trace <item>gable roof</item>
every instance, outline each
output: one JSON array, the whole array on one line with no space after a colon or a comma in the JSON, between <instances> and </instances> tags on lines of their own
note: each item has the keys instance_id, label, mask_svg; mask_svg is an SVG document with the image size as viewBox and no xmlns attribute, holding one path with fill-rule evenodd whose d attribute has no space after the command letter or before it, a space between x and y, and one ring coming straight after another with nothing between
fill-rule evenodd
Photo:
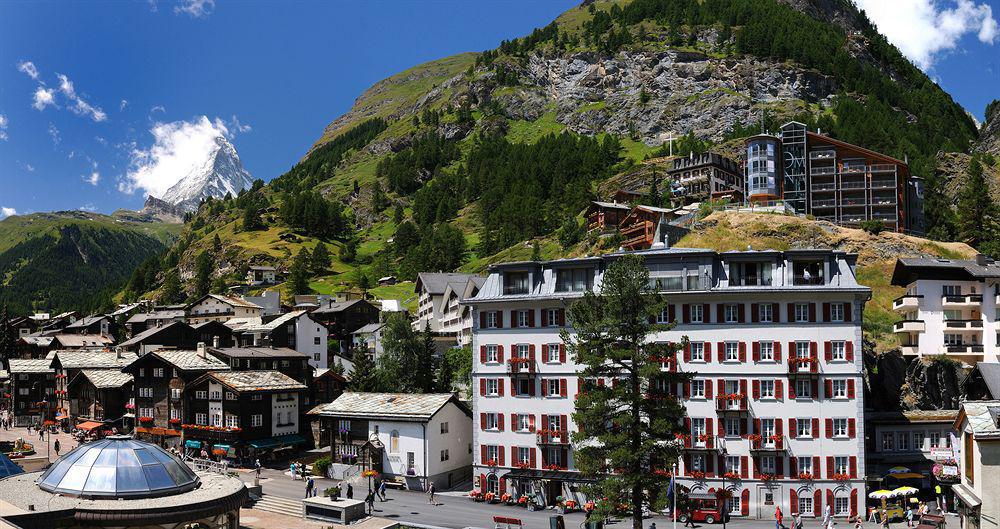
<instances>
[{"instance_id":1,"label":"gable roof","mask_svg":"<svg viewBox=\"0 0 1000 529\"><path fill-rule=\"evenodd\" d=\"M232 358L308 358L310 355L285 347L240 347L218 348L209 348L209 352Z\"/></svg>"},{"instance_id":2,"label":"gable roof","mask_svg":"<svg viewBox=\"0 0 1000 529\"><path fill-rule=\"evenodd\" d=\"M159 350L146 354L159 358L181 370L188 371L228 370L231 368L225 362L211 355L207 354L203 357L198 351L190 350L168 350Z\"/></svg>"},{"instance_id":3,"label":"gable roof","mask_svg":"<svg viewBox=\"0 0 1000 529\"><path fill-rule=\"evenodd\" d=\"M105 319L110 317L106 315L90 315L85 317L81 318L70 324L65 327L65 329L80 329L88 327L93 324L97 323Z\"/></svg>"},{"instance_id":4,"label":"gable roof","mask_svg":"<svg viewBox=\"0 0 1000 529\"><path fill-rule=\"evenodd\" d=\"M133 381L133 376L116 369L86 369L81 371L77 378L83 377L90 381L97 389L109 389L120 388Z\"/></svg>"},{"instance_id":5,"label":"gable roof","mask_svg":"<svg viewBox=\"0 0 1000 529\"><path fill-rule=\"evenodd\" d=\"M322 305L313 312L318 313L334 313L343 311L359 303L368 303L367 301L360 299L354 299L340 302L332 302Z\"/></svg>"},{"instance_id":6,"label":"gable roof","mask_svg":"<svg viewBox=\"0 0 1000 529\"><path fill-rule=\"evenodd\" d=\"M143 323L149 320L159 320L179 318L183 318L185 314L183 310L160 310L152 312L140 313L132 315L125 323Z\"/></svg>"},{"instance_id":7,"label":"gable roof","mask_svg":"<svg viewBox=\"0 0 1000 529\"><path fill-rule=\"evenodd\" d=\"M1000 363L994 362L977 362L969 374L962 383L963 388L973 377L977 372L993 398L1000 398Z\"/></svg>"},{"instance_id":8,"label":"gable roof","mask_svg":"<svg viewBox=\"0 0 1000 529\"><path fill-rule=\"evenodd\" d=\"M58 363L63 369L123 368L137 359L137 354L129 352L113 352L101 350L55 350L52 356L51 365L54 369Z\"/></svg>"},{"instance_id":9,"label":"gable roof","mask_svg":"<svg viewBox=\"0 0 1000 529\"><path fill-rule=\"evenodd\" d=\"M307 386L278 371L268 370L255 370L251 371L228 371L210 372L191 383L198 383L204 378L211 378L232 389L239 392L274 391L307 390Z\"/></svg>"},{"instance_id":10,"label":"gable roof","mask_svg":"<svg viewBox=\"0 0 1000 529\"><path fill-rule=\"evenodd\" d=\"M370 323L363 326L352 333L353 334L367 334L376 332L386 324L379 322Z\"/></svg>"},{"instance_id":11,"label":"gable roof","mask_svg":"<svg viewBox=\"0 0 1000 529\"><path fill-rule=\"evenodd\" d=\"M963 403L958 416L954 424L954 429L960 431L963 420L967 418L975 440L1000 440L1000 426L998 426L998 416L1000 416L1000 399L991 401L967 401Z\"/></svg>"},{"instance_id":12,"label":"gable roof","mask_svg":"<svg viewBox=\"0 0 1000 529\"><path fill-rule=\"evenodd\" d=\"M13 374L48 373L53 372L50 360L45 358L35 359L25 359L13 358L9 360L10 367L9 371Z\"/></svg>"},{"instance_id":13,"label":"gable roof","mask_svg":"<svg viewBox=\"0 0 1000 529\"><path fill-rule=\"evenodd\" d=\"M345 392L332 402L314 410L322 416L383 419L393 419L405 421L427 421L449 402L453 402L467 414L471 416L471 412L451 393L422 394Z\"/></svg>"},{"instance_id":14,"label":"gable roof","mask_svg":"<svg viewBox=\"0 0 1000 529\"><path fill-rule=\"evenodd\" d=\"M164 325L149 328L135 335L130 339L123 342L118 346L127 347L137 345L158 334L176 326L181 326L186 327L190 330L192 328L185 323L180 321L172 321Z\"/></svg>"},{"instance_id":15,"label":"gable roof","mask_svg":"<svg viewBox=\"0 0 1000 529\"><path fill-rule=\"evenodd\" d=\"M253 309L262 309L262 307L258 305L237 297L215 294L206 294L188 305L187 310L201 303L209 298L211 298L234 307L239 307Z\"/></svg>"},{"instance_id":16,"label":"gable roof","mask_svg":"<svg viewBox=\"0 0 1000 529\"><path fill-rule=\"evenodd\" d=\"M423 272L419 274L413 290L418 293L425 289L430 295L442 295L449 283L462 283L463 285L472 277L476 277L475 274L447 273L435 273Z\"/></svg>"},{"instance_id":17,"label":"gable roof","mask_svg":"<svg viewBox=\"0 0 1000 529\"><path fill-rule=\"evenodd\" d=\"M115 340L112 337L95 334L56 334L53 341L64 347L74 347L78 348L91 347L101 347L113 345Z\"/></svg>"},{"instance_id":18,"label":"gable roof","mask_svg":"<svg viewBox=\"0 0 1000 529\"><path fill-rule=\"evenodd\" d=\"M265 323L258 319L257 323L250 322L237 328L232 329L235 331L246 332L264 332L268 333L286 324L295 320L308 312L304 310L296 310L281 315Z\"/></svg>"}]
</instances>

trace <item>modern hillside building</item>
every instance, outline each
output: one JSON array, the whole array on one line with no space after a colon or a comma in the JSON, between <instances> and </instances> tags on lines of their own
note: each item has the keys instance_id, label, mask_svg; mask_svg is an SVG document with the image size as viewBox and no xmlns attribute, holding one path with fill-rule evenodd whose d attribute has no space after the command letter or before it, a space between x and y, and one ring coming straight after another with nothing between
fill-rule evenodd
<instances>
[{"instance_id":1,"label":"modern hillside building","mask_svg":"<svg viewBox=\"0 0 1000 529\"><path fill-rule=\"evenodd\" d=\"M726 487L734 494L728 508L734 516L769 518L777 507L818 517L829 504L837 517L845 517L864 508L865 482L861 339L862 310L871 290L856 283L854 255L828 250L717 252L701 249L658 249L638 252L650 270L651 281L670 303L657 321L677 323L675 328L656 336L656 341L691 342L674 364L663 367L692 373L692 381L667 389L687 407L685 452L679 465L680 483L697 493ZM538 494L550 505L557 496L583 501L579 486L588 479L575 469L575 449L568 436L577 429L572 419L580 383L577 374L580 368L568 354L558 332L567 328L566 307L588 290L600 291L604 271L624 252L605 256L541 262L518 262L495 265L478 295L466 302L475 308L476 327L473 340L474 473L476 485L488 491Z\"/></svg>"},{"instance_id":2,"label":"modern hillside building","mask_svg":"<svg viewBox=\"0 0 1000 529\"><path fill-rule=\"evenodd\" d=\"M906 293L893 301L893 309L902 319L894 324L894 331L900 339L903 354L909 356L926 356L947 355L972 367L980 361L997 362L998 331L997 308L1000 304L1000 264L980 254L975 260L934 259L928 258L903 258L897 260L891 281L892 285L905 287Z\"/></svg>"}]
</instances>

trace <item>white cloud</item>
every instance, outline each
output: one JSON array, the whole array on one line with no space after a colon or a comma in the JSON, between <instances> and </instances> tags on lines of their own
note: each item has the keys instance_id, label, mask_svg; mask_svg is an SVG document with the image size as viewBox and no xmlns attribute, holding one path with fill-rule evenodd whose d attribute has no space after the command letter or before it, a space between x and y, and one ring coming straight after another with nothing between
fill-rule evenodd
<instances>
[{"instance_id":1,"label":"white cloud","mask_svg":"<svg viewBox=\"0 0 1000 529\"><path fill-rule=\"evenodd\" d=\"M48 128L48 132L54 144L58 145L61 141L61 137L59 129L55 125L50 123ZM72 152L71 155L72 158Z\"/></svg>"},{"instance_id":2,"label":"white cloud","mask_svg":"<svg viewBox=\"0 0 1000 529\"><path fill-rule=\"evenodd\" d=\"M26 74L34 80L37 80L39 76L39 73L35 65L30 61L24 61L18 64L18 70Z\"/></svg>"},{"instance_id":3,"label":"white cloud","mask_svg":"<svg viewBox=\"0 0 1000 529\"><path fill-rule=\"evenodd\" d=\"M201 18L206 17L214 11L215 4L215 0L180 0L180 3L174 7L174 14L186 14L194 18Z\"/></svg>"},{"instance_id":4,"label":"white cloud","mask_svg":"<svg viewBox=\"0 0 1000 529\"><path fill-rule=\"evenodd\" d=\"M11 207L0 207L0 219L3 219L7 217L17 215L17 211Z\"/></svg>"},{"instance_id":5,"label":"white cloud","mask_svg":"<svg viewBox=\"0 0 1000 529\"><path fill-rule=\"evenodd\" d=\"M209 120L205 115L190 121L179 121L168 123L155 123L150 131L155 143L147 149L133 149L129 171L117 187L124 193L131 194L140 189L153 196L161 196L175 183L195 169L203 164L215 147L217 138L229 136L230 132L221 119Z\"/></svg>"},{"instance_id":6,"label":"white cloud","mask_svg":"<svg viewBox=\"0 0 1000 529\"><path fill-rule=\"evenodd\" d=\"M119 104L119 109L120 111L124 111L125 109L129 104L128 100L122 99Z\"/></svg>"},{"instance_id":7,"label":"white cloud","mask_svg":"<svg viewBox=\"0 0 1000 529\"><path fill-rule=\"evenodd\" d=\"M97 186L101 179L100 173L98 171L94 171L88 176L83 176L82 178L84 182L88 183L93 186Z\"/></svg>"},{"instance_id":8,"label":"white cloud","mask_svg":"<svg viewBox=\"0 0 1000 529\"><path fill-rule=\"evenodd\" d=\"M45 106L55 105L55 89L47 88L43 86L39 86L34 93L32 106L39 111L44 110Z\"/></svg>"},{"instance_id":9,"label":"white cloud","mask_svg":"<svg viewBox=\"0 0 1000 529\"><path fill-rule=\"evenodd\" d=\"M4 114L0 113L0 141L4 141L8 139L7 129L9 124L8 118Z\"/></svg>"},{"instance_id":10,"label":"white cloud","mask_svg":"<svg viewBox=\"0 0 1000 529\"><path fill-rule=\"evenodd\" d=\"M236 115L233 115L230 122L230 126L231 130L235 133L246 133L251 131L252 129L251 125L246 123L242 123Z\"/></svg>"},{"instance_id":11,"label":"white cloud","mask_svg":"<svg viewBox=\"0 0 1000 529\"><path fill-rule=\"evenodd\" d=\"M97 208L92 203L88 203L78 208L80 211L93 212L97 211Z\"/></svg>"},{"instance_id":12,"label":"white cloud","mask_svg":"<svg viewBox=\"0 0 1000 529\"><path fill-rule=\"evenodd\" d=\"M74 104L68 108L78 115L87 116L97 122L106 121L106 115L101 108L92 106L76 93L73 83L68 77L62 74L56 74L59 81L59 88L63 95Z\"/></svg>"},{"instance_id":13,"label":"white cloud","mask_svg":"<svg viewBox=\"0 0 1000 529\"><path fill-rule=\"evenodd\" d=\"M904 55L925 71L933 67L934 62L944 53L955 50L963 36L974 33L981 43L993 45L1000 34L997 22L993 15L991 6L986 3L977 4L972 0L855 0L858 7L864 10L868 17L889 40L898 47Z\"/></svg>"},{"instance_id":14,"label":"white cloud","mask_svg":"<svg viewBox=\"0 0 1000 529\"><path fill-rule=\"evenodd\" d=\"M23 163L22 166L27 172L33 172L35 171L35 167L29 163Z\"/></svg>"}]
</instances>

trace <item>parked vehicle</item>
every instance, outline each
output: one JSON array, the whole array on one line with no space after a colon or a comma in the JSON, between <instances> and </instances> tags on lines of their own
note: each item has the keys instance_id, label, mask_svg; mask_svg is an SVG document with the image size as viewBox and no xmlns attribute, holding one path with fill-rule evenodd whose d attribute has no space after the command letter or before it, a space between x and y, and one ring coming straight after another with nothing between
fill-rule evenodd
<instances>
[{"instance_id":1,"label":"parked vehicle","mask_svg":"<svg viewBox=\"0 0 1000 529\"><path fill-rule=\"evenodd\" d=\"M688 504L688 508L683 511L678 510L675 514L677 521L684 523L690 518L695 522L702 522L710 524L729 520L729 514L724 512L719 500L715 495L702 493L692 493L687 496Z\"/></svg>"}]
</instances>

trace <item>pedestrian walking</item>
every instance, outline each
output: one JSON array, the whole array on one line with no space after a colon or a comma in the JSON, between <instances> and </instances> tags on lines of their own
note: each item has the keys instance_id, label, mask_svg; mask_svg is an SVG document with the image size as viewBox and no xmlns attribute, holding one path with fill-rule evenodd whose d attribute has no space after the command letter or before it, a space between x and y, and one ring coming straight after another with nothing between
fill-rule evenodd
<instances>
[{"instance_id":1,"label":"pedestrian walking","mask_svg":"<svg viewBox=\"0 0 1000 529\"><path fill-rule=\"evenodd\" d=\"M774 513L776 522L775 529L784 529L783 522L782 524L783 516L780 506L777 506Z\"/></svg>"},{"instance_id":2,"label":"pedestrian walking","mask_svg":"<svg viewBox=\"0 0 1000 529\"><path fill-rule=\"evenodd\" d=\"M368 513L371 514L374 507L374 503L375 493L371 491L367 495L365 501L368 507Z\"/></svg>"},{"instance_id":3,"label":"pedestrian walking","mask_svg":"<svg viewBox=\"0 0 1000 529\"><path fill-rule=\"evenodd\" d=\"M60 440L56 439L53 444L53 448L58 457L60 450Z\"/></svg>"},{"instance_id":4,"label":"pedestrian walking","mask_svg":"<svg viewBox=\"0 0 1000 529\"><path fill-rule=\"evenodd\" d=\"M427 491L429 498L429 503L433 505L435 504L434 496L435 494L435 486L433 482L430 482Z\"/></svg>"},{"instance_id":5,"label":"pedestrian walking","mask_svg":"<svg viewBox=\"0 0 1000 529\"><path fill-rule=\"evenodd\" d=\"M831 507L828 503L823 511L822 524L822 529L828 529L832 520L832 512Z\"/></svg>"},{"instance_id":6,"label":"pedestrian walking","mask_svg":"<svg viewBox=\"0 0 1000 529\"><path fill-rule=\"evenodd\" d=\"M382 502L383 502L387 501L386 496L386 484L384 479L379 483L378 493L380 497Z\"/></svg>"},{"instance_id":7,"label":"pedestrian walking","mask_svg":"<svg viewBox=\"0 0 1000 529\"><path fill-rule=\"evenodd\" d=\"M305 497L307 498L311 497L314 486L314 481L312 477L310 477L306 480Z\"/></svg>"},{"instance_id":8,"label":"pedestrian walking","mask_svg":"<svg viewBox=\"0 0 1000 529\"><path fill-rule=\"evenodd\" d=\"M794 529L803 529L803 525L802 521L801 512L796 512L794 515L793 519Z\"/></svg>"},{"instance_id":9,"label":"pedestrian walking","mask_svg":"<svg viewBox=\"0 0 1000 529\"><path fill-rule=\"evenodd\" d=\"M353 499L353 487L349 482L347 485L346 491L346 495L347 499Z\"/></svg>"},{"instance_id":10,"label":"pedestrian walking","mask_svg":"<svg viewBox=\"0 0 1000 529\"><path fill-rule=\"evenodd\" d=\"M908 529L913 527L913 518L914 514L911 507L907 506L905 513L905 518L907 525Z\"/></svg>"},{"instance_id":11,"label":"pedestrian walking","mask_svg":"<svg viewBox=\"0 0 1000 529\"><path fill-rule=\"evenodd\" d=\"M296 467L295 462L291 462L289 467L290 469L290 474L292 481L296 480Z\"/></svg>"},{"instance_id":12,"label":"pedestrian walking","mask_svg":"<svg viewBox=\"0 0 1000 529\"><path fill-rule=\"evenodd\" d=\"M889 529L890 527L890 522L887 510L883 508L881 512L881 523L883 528L885 529Z\"/></svg>"}]
</instances>

